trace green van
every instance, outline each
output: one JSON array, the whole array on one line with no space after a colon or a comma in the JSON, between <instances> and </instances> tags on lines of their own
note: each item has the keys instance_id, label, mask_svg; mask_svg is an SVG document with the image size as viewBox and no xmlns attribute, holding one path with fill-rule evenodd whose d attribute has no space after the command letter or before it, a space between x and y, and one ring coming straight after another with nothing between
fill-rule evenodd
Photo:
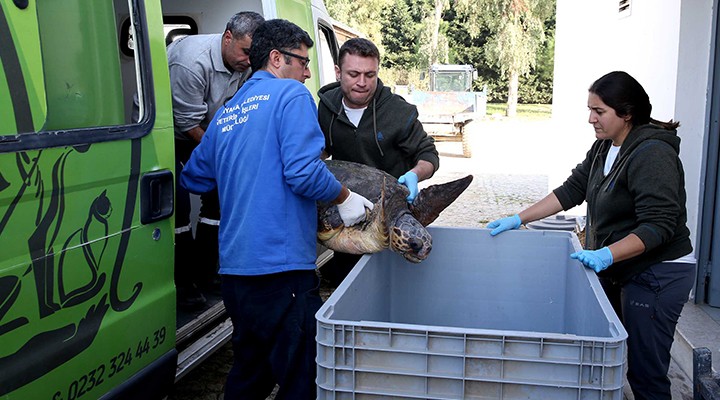
<instances>
[{"instance_id":1,"label":"green van","mask_svg":"<svg viewBox=\"0 0 720 400\"><path fill-rule=\"evenodd\" d=\"M156 399L164 397L179 378L229 340L232 329L219 298L209 302L208 308L189 314L177 311L173 269L174 191L173 119L165 44L186 34L222 32L229 17L238 11L251 10L270 18L287 18L307 30L316 41L310 55L313 78L306 83L313 94L322 84L335 78L333 68L338 49L332 20L321 2L307 0L0 0L0 239L0 399L67 400L105 398ZM134 93L139 97L141 119L134 123L131 118Z\"/></svg>"}]
</instances>

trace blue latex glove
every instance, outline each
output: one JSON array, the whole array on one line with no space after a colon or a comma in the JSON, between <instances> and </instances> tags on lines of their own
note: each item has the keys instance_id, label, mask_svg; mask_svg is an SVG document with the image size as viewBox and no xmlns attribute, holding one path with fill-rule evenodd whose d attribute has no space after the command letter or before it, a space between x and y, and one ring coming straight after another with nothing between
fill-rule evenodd
<instances>
[{"instance_id":1,"label":"blue latex glove","mask_svg":"<svg viewBox=\"0 0 720 400\"><path fill-rule=\"evenodd\" d=\"M409 189L410 193L406 199L408 203L412 204L418 194L418 175L411 171L408 171L398 179L398 183L405 185Z\"/></svg>"},{"instance_id":2,"label":"blue latex glove","mask_svg":"<svg viewBox=\"0 0 720 400\"><path fill-rule=\"evenodd\" d=\"M514 216L502 218L491 222L486 227L490 229L494 229L489 233L493 236L508 230L513 230L519 228L522 222L518 214L515 214Z\"/></svg>"},{"instance_id":3,"label":"blue latex glove","mask_svg":"<svg viewBox=\"0 0 720 400\"><path fill-rule=\"evenodd\" d=\"M608 247L604 247L598 250L584 250L570 254L571 259L576 259L582 262L587 267L592 269L597 273L598 273L608 268L613 262L613 257L611 252Z\"/></svg>"}]
</instances>

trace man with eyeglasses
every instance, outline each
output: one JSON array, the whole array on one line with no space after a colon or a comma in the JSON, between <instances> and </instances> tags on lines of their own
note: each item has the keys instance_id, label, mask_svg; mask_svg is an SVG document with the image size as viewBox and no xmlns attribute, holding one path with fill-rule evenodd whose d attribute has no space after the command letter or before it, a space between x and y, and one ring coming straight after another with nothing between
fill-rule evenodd
<instances>
[{"instance_id":1,"label":"man with eyeglasses","mask_svg":"<svg viewBox=\"0 0 720 400\"><path fill-rule=\"evenodd\" d=\"M419 121L417 108L398 95L392 93L389 87L385 87L379 78L380 58L379 50L369 39L354 38L344 42L340 49L338 63L335 67L337 82L326 85L319 92L318 119L326 139L325 155L337 160L353 161L374 167L392 175L409 190L407 200L411 205L418 193L418 182L430 178L439 167L439 155L432 138L427 134ZM337 287L362 256L335 252L333 258L321 268L323 277L332 287Z\"/></svg>"},{"instance_id":2,"label":"man with eyeglasses","mask_svg":"<svg viewBox=\"0 0 720 400\"><path fill-rule=\"evenodd\" d=\"M320 157L325 142L317 120L316 107L312 94L302 83L310 76L308 50L314 44L308 33L289 21L276 19L266 21L255 31L250 51L253 75L216 115L182 173L181 182L190 192L201 193L217 188L221 206L220 242L220 267L223 301L233 324L232 340L234 360L225 388L225 399L265 399L278 383L279 389L275 399L315 399L316 313L322 304L319 292L319 279L315 271L317 218L316 201L334 202L345 225L350 226L364 220L367 208L372 209L374 205L365 198L348 190L330 172Z\"/></svg>"},{"instance_id":3,"label":"man with eyeglasses","mask_svg":"<svg viewBox=\"0 0 720 400\"><path fill-rule=\"evenodd\" d=\"M169 44L167 51L172 95L175 138L176 173L178 177L191 154L201 140L209 123L217 111L250 76L249 50L253 32L265 20L260 14L253 12L239 12L231 17L223 33L186 36ZM206 302L205 294L219 291L219 279L217 274L218 256L218 227L220 217L216 191L202 194L200 214L194 239L191 229L191 207L189 193L176 183L175 273L179 308L190 310L202 308Z\"/></svg>"}]
</instances>

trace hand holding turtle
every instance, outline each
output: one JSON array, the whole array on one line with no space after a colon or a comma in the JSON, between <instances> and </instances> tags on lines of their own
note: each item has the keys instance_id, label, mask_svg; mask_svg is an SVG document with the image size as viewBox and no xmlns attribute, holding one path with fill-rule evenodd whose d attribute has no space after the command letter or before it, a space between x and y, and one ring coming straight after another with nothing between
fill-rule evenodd
<instances>
[{"instance_id":1,"label":"hand holding turtle","mask_svg":"<svg viewBox=\"0 0 720 400\"><path fill-rule=\"evenodd\" d=\"M571 259L577 259L583 263L585 267L591 268L597 273L608 268L609 266L613 264L613 256L608 247L604 247L598 250L584 250L570 254Z\"/></svg>"},{"instance_id":2,"label":"hand holding turtle","mask_svg":"<svg viewBox=\"0 0 720 400\"><path fill-rule=\"evenodd\" d=\"M493 230L489 233L493 236L508 230L513 230L519 228L522 222L518 214L516 214L510 217L501 218L491 222L486 227Z\"/></svg>"},{"instance_id":3,"label":"hand holding turtle","mask_svg":"<svg viewBox=\"0 0 720 400\"><path fill-rule=\"evenodd\" d=\"M374 206L372 202L371 202L361 195L348 190L349 194L345 200L341 203L337 204L338 211L343 222L346 227L349 227L363 221L366 217L366 213L365 208L372 210Z\"/></svg>"},{"instance_id":4,"label":"hand holding turtle","mask_svg":"<svg viewBox=\"0 0 720 400\"><path fill-rule=\"evenodd\" d=\"M405 185L409 189L410 193L406 199L408 203L412 204L418 194L418 175L412 171L408 171L398 179L398 183Z\"/></svg>"}]
</instances>

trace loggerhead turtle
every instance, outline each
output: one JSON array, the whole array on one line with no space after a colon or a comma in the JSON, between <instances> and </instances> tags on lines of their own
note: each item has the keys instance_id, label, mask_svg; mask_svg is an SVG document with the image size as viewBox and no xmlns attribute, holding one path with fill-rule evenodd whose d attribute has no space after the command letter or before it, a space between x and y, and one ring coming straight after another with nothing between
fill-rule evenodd
<instances>
[{"instance_id":1,"label":"loggerhead turtle","mask_svg":"<svg viewBox=\"0 0 720 400\"><path fill-rule=\"evenodd\" d=\"M452 203L469 185L473 179L472 175L447 183L430 186L421 190L411 207L406 201L409 190L388 173L359 163L333 160L327 160L326 164L335 177L352 191L362 195L374 203L374 209L368 213L366 220L352 227L345 227L335 206L328 203L318 202L318 242L330 249L352 254L364 254L378 252L388 247L413 263L419 263L428 256L432 248L432 239L425 227L434 221L444 209Z\"/></svg>"}]
</instances>

